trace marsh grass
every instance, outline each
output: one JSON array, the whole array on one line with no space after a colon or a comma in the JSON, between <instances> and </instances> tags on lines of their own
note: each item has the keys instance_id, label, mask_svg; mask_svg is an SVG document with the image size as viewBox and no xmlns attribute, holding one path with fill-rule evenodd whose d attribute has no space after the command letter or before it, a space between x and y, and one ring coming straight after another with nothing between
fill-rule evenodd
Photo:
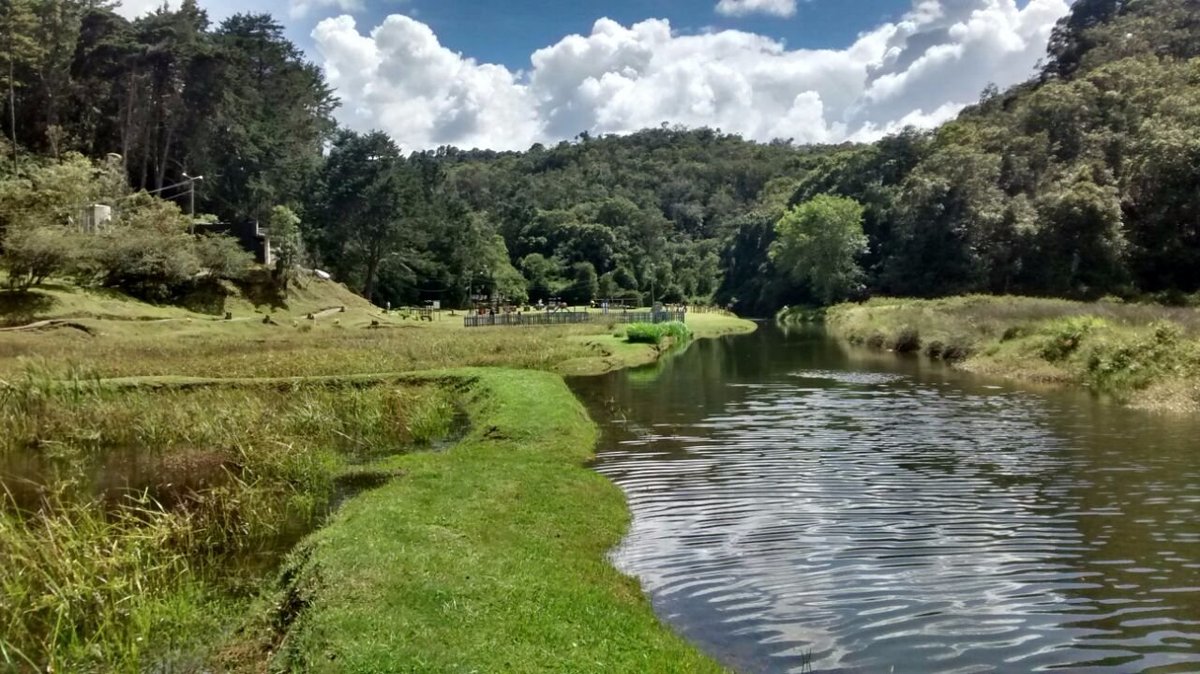
<instances>
[{"instance_id":1,"label":"marsh grass","mask_svg":"<svg viewBox=\"0 0 1200 674\"><path fill-rule=\"evenodd\" d=\"M0 636L0 662L10 667L64 672L84 662L97 669L128 670L146 645L147 622L153 619L154 605L175 589L190 571L184 556L172 551L174 539L180 534L181 520L161 510L146 498L131 499L127 505L111 511L56 495L50 496L42 509L32 512L20 512L8 494L0 515L0 581L6 625Z\"/></svg>"},{"instance_id":2,"label":"marsh grass","mask_svg":"<svg viewBox=\"0 0 1200 674\"><path fill-rule=\"evenodd\" d=\"M632 343L650 344L659 346L669 339L675 344L683 344L692 339L693 333L685 323L676 321L655 324L647 323L636 323L628 325L625 332L625 338L627 342Z\"/></svg>"},{"instance_id":3,"label":"marsh grass","mask_svg":"<svg viewBox=\"0 0 1200 674\"><path fill-rule=\"evenodd\" d=\"M115 387L82 370L30 369L0 386L0 472L9 486L0 502L0 579L6 630L0 640L0 664L61 670L139 670L169 655L147 649L160 642L165 624L188 638L211 632L211 604L225 601L220 590L232 558L263 546L298 522L310 529L328 510L340 479L361 477L368 463L431 444L448 435L460 405L457 391L435 382L361 381L282 382L188 387ZM376 470L379 485L396 474Z\"/></svg>"},{"instance_id":4,"label":"marsh grass","mask_svg":"<svg viewBox=\"0 0 1200 674\"><path fill-rule=\"evenodd\" d=\"M523 526L502 513L521 504L488 486L523 483L536 473L535 495L548 500L574 536L586 538L584 577L605 576L601 602L621 596L622 610L636 614L638 637L671 642L686 659L694 654L656 621L638 592L604 562L604 550L619 538L625 515L619 492L582 467L573 475L592 482L592 488L561 494L563 462L546 462L526 450L527 441L579 462L591 449L590 427L560 383L546 395L550 374L508 373L505 390L521 399L495 427L504 451L477 457L471 452L409 452L442 445L461 421L471 374L445 378L380 375L475 365L556 370L570 361L579 372L653 361L651 348L619 342L605 325L470 331L454 316L428 325L384 315L333 284L310 283L289 293L286 307L272 307L269 323L249 303L235 304L230 322L109 294L55 286L26 318L69 317L88 328L0 332L0 475L7 490L0 504L0 621L0 670L111 671L212 671L212 648L223 648L230 627L274 568L274 559L329 513L333 503L358 490L422 480L420 502L374 502L376 507L421 508L417 516L461 518L509 535ZM557 538L535 538L497 549L507 568L537 549L538 561L526 574L532 578L560 572L562 582L580 582L576 566L565 566ZM711 336L752 330L754 325L724 315L695 316L696 334ZM437 547L418 551L448 569L478 561L472 548L443 559ZM460 483L452 471L430 481L431 472L470 461L473 468ZM343 302L348 310L333 317L308 320L304 315ZM603 489L604 521L596 528L594 489ZM554 623L567 625L576 603L555 614ZM531 378L539 395L526 396L524 381ZM432 602L423 618L436 619L438 603ZM354 545L339 553L353 561ZM470 405L488 406L472 393ZM249 564L265 552L266 564Z\"/></svg>"},{"instance_id":5,"label":"marsh grass","mask_svg":"<svg viewBox=\"0 0 1200 674\"><path fill-rule=\"evenodd\" d=\"M1200 376L1200 310L1114 302L1085 303L1037 298L971 296L938 300L876 299L860 305L842 305L829 309L827 323L831 332L852 342L895 351L921 351L931 357L960 362L961 366L972 371L1021 379L1076 384L1139 406L1191 412L1200 410L1200 393L1194 383Z\"/></svg>"}]
</instances>

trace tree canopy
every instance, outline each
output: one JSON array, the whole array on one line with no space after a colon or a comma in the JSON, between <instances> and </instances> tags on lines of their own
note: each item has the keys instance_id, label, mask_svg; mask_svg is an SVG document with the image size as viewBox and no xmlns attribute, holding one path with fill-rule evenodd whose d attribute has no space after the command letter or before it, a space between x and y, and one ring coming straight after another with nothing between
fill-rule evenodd
<instances>
[{"instance_id":1,"label":"tree canopy","mask_svg":"<svg viewBox=\"0 0 1200 674\"><path fill-rule=\"evenodd\" d=\"M1200 20L1192 0L1079 0L1054 30L1043 69L1005 92L992 87L955 119L931 131L907 129L870 144L796 147L789 142L754 143L716 129L661 126L622 136L591 136L514 153L444 148L413 152L382 133L337 130L332 115L337 103L322 74L265 14L238 14L214 26L194 0L127 21L94 0L14 0L3 5L0 74L7 99L0 192L43 204L25 216L0 207L0 231L18 218L41 217L45 226L64 226L73 208L95 196L74 193L50 175L103 167L130 191L145 190L182 205L194 186L197 211L228 221L257 220L279 228L286 241L286 266L303 261L323 267L377 303L410 304L434 299L463 305L482 283L514 300L620 298L729 303L744 313L764 314L788 303L833 301L859 292L927 296L969 292L1042 294L1086 298L1109 294L1177 301L1200 291ZM54 238L21 234L18 243L38 245Z\"/></svg>"}]
</instances>

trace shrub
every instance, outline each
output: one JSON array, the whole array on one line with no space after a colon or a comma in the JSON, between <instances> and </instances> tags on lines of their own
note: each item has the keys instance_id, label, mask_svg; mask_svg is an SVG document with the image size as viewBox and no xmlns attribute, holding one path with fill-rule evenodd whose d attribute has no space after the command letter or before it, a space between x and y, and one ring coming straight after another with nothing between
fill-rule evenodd
<instances>
[{"instance_id":1,"label":"shrub","mask_svg":"<svg viewBox=\"0 0 1200 674\"><path fill-rule=\"evenodd\" d=\"M123 208L118 216L103 233L91 239L91 273L105 285L118 288L134 296L153 301L167 300L177 295L181 289L205 271L221 278L238 278L245 275L250 263L248 256L239 249L236 242L227 237L193 237L189 232L191 225L189 220L173 203L143 195ZM80 264L81 270L87 270L88 265Z\"/></svg>"},{"instance_id":2,"label":"shrub","mask_svg":"<svg viewBox=\"0 0 1200 674\"><path fill-rule=\"evenodd\" d=\"M626 330L626 341L630 343L644 343L656 345L661 345L664 340L669 337L676 343L684 343L692 338L692 332L684 323L676 321L656 324L640 323L630 324Z\"/></svg>"},{"instance_id":3,"label":"shrub","mask_svg":"<svg viewBox=\"0 0 1200 674\"><path fill-rule=\"evenodd\" d=\"M665 330L660 324L638 323L634 323L629 325L626 329L626 341L630 343L644 343L657 345L661 343L665 336Z\"/></svg>"},{"instance_id":4,"label":"shrub","mask_svg":"<svg viewBox=\"0 0 1200 674\"><path fill-rule=\"evenodd\" d=\"M694 335L687 325L680 321L672 321L666 323L660 324L666 336L668 336L677 343L683 343L691 340Z\"/></svg>"},{"instance_id":5,"label":"shrub","mask_svg":"<svg viewBox=\"0 0 1200 674\"><path fill-rule=\"evenodd\" d=\"M244 279L254 263L254 256L242 248L238 241L229 236L206 234L195 239L195 250L201 267L211 276L219 279L238 280Z\"/></svg>"},{"instance_id":6,"label":"shrub","mask_svg":"<svg viewBox=\"0 0 1200 674\"><path fill-rule=\"evenodd\" d=\"M1046 329L1047 337L1041 349L1041 355L1044 360L1051 362L1057 362L1065 359L1077 351L1085 338L1090 334L1106 326L1103 320L1088 316L1075 316L1052 322Z\"/></svg>"},{"instance_id":7,"label":"shrub","mask_svg":"<svg viewBox=\"0 0 1200 674\"><path fill-rule=\"evenodd\" d=\"M7 272L10 287L23 291L42 283L50 276L64 270L72 260L76 238L66 227L52 226L20 227L10 232L4 241L4 254L0 261Z\"/></svg>"},{"instance_id":8,"label":"shrub","mask_svg":"<svg viewBox=\"0 0 1200 674\"><path fill-rule=\"evenodd\" d=\"M921 347L921 342L918 330L911 327L906 327L900 331L895 340L894 350L899 353L910 353L919 351Z\"/></svg>"},{"instance_id":9,"label":"shrub","mask_svg":"<svg viewBox=\"0 0 1200 674\"><path fill-rule=\"evenodd\" d=\"M200 272L200 263L192 245L192 240L186 233L172 234L149 229L124 228L107 232L99 243L97 259L102 270L104 284L148 300L165 300L173 295L177 287L191 280Z\"/></svg>"}]
</instances>

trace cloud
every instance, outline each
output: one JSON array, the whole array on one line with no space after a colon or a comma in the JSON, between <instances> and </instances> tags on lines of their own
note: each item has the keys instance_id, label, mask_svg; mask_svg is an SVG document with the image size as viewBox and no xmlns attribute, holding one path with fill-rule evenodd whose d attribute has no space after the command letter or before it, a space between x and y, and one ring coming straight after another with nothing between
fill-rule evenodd
<instances>
[{"instance_id":1,"label":"cloud","mask_svg":"<svg viewBox=\"0 0 1200 674\"><path fill-rule=\"evenodd\" d=\"M115 6L114 11L122 16L129 19L133 19L158 9L164 5L164 0L119 0L119 3ZM178 2L166 3L173 7L178 7Z\"/></svg>"},{"instance_id":2,"label":"cloud","mask_svg":"<svg viewBox=\"0 0 1200 674\"><path fill-rule=\"evenodd\" d=\"M341 12L358 12L364 10L363 0L290 0L289 7L289 13L292 19L302 18L313 10L328 9L335 9Z\"/></svg>"},{"instance_id":3,"label":"cloud","mask_svg":"<svg viewBox=\"0 0 1200 674\"><path fill-rule=\"evenodd\" d=\"M386 131L405 149L422 149L451 144L467 147L526 148L542 136L528 88L503 66L482 64L444 48L427 25L403 15L390 15L366 37L358 32L354 19L346 15L319 22L312 35L324 62L327 76L343 101L342 121L353 128L365 129L376 128Z\"/></svg>"},{"instance_id":4,"label":"cloud","mask_svg":"<svg viewBox=\"0 0 1200 674\"><path fill-rule=\"evenodd\" d=\"M211 21L218 22L237 13L279 13L281 4L280 0L203 0L200 5ZM168 9L177 10L180 5L180 0L119 0L118 4L114 7L114 11L125 18L132 20L157 10L166 5ZM333 5L326 0L326 6ZM349 11L347 8L340 11Z\"/></svg>"},{"instance_id":5,"label":"cloud","mask_svg":"<svg viewBox=\"0 0 1200 674\"><path fill-rule=\"evenodd\" d=\"M797 8L797 0L720 0L714 9L717 13L725 16L740 17L752 14L762 14L781 17L790 17L795 15Z\"/></svg>"},{"instance_id":6,"label":"cloud","mask_svg":"<svg viewBox=\"0 0 1200 674\"><path fill-rule=\"evenodd\" d=\"M653 19L627 26L608 19L597 20L589 35L570 35L530 55L530 69L516 73L500 65L481 63L443 47L429 26L407 16L393 15L364 35L349 15L320 21L313 33L317 52L343 103L341 122L361 130L377 128L388 132L407 150L449 145L521 150L536 142L552 143L586 130L593 134L626 133L665 122L718 128L761 141L787 137L804 144L874 139L910 124L927 128L952 118L989 83L1005 86L1024 80L1043 53L1053 24L1068 11L1067 0L1030 0L1021 7L1016 0L919 0L904 17L861 34L852 45L836 50L788 49L783 43L758 34L733 30L695 34L677 34L666 20Z\"/></svg>"}]
</instances>

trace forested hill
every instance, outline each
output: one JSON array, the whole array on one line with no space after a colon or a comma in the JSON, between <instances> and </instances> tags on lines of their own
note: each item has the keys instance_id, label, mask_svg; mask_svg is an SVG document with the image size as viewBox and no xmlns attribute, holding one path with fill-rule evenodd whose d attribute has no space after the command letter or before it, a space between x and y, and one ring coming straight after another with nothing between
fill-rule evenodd
<instances>
[{"instance_id":1,"label":"forested hill","mask_svg":"<svg viewBox=\"0 0 1200 674\"><path fill-rule=\"evenodd\" d=\"M134 189L154 190L188 208L187 176L205 175L196 192L196 210L225 219L268 219L283 205L300 215L308 264L322 265L378 303L463 302L471 287L492 286L511 298L586 300L599 296L734 303L742 312L764 314L784 305L881 293L925 296L972 292L1012 292L1079 297L1113 294L1181 301L1200 288L1200 4L1195 0L1079 0L1054 33L1043 69L1028 82L1004 92L989 90L957 119L930 133L911 130L866 146L797 147L785 140L761 145L713 130L664 127L621 137L588 137L515 154L447 149L413 153L382 134L338 130L332 119L336 95L269 16L236 16L213 27L193 0L129 23L95 0L10 0L0 18L0 49L14 68L3 80L13 114L0 123L9 139L0 168L0 220L7 259L19 248L9 233L62 225L71 212L65 196L47 197L66 163L79 169L80 153L111 174L114 160L127 185L88 184L71 199L121 201Z\"/></svg>"},{"instance_id":2,"label":"forested hill","mask_svg":"<svg viewBox=\"0 0 1200 674\"><path fill-rule=\"evenodd\" d=\"M1079 296L1159 294L1164 300L1200 290L1200 59L1200 4L1194 0L1079 0L1055 31L1041 76L1005 92L985 91L980 102L932 133L905 133L870 146L844 149L809 165L793 204L828 192L853 198L865 205L865 227L870 243L864 262L869 291L925 297L977 291Z\"/></svg>"}]
</instances>

